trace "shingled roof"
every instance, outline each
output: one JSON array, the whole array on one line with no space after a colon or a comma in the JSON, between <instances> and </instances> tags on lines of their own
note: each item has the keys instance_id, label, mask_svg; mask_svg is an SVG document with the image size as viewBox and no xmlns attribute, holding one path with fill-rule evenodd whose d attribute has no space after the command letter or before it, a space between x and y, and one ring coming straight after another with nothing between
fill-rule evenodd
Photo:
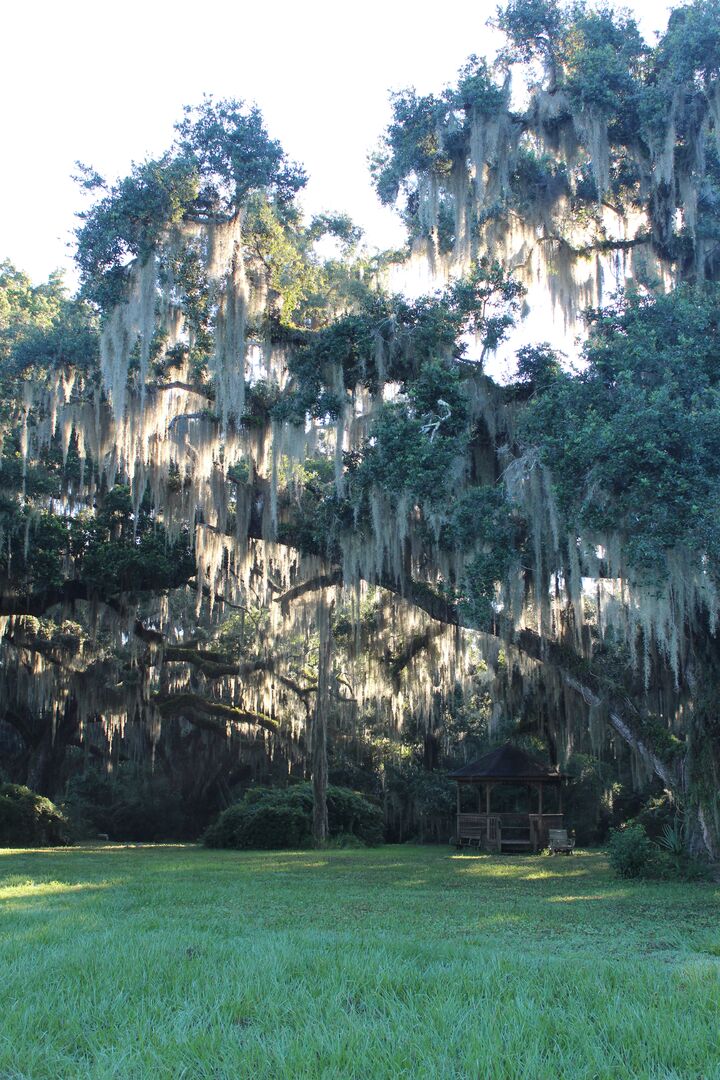
<instances>
[{"instance_id":1,"label":"shingled roof","mask_svg":"<svg viewBox=\"0 0 720 1080\"><path fill-rule=\"evenodd\" d=\"M563 778L557 769L553 769L510 743L506 743L475 761L449 774L449 778L461 781L484 780L513 781L558 782Z\"/></svg>"}]
</instances>

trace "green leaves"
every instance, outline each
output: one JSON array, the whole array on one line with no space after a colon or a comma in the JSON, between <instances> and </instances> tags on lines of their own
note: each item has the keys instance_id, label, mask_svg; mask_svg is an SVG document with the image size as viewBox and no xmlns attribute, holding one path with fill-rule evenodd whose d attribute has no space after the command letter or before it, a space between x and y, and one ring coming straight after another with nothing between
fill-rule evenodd
<instances>
[{"instance_id":1,"label":"green leaves","mask_svg":"<svg viewBox=\"0 0 720 1080\"><path fill-rule=\"evenodd\" d=\"M556 42L560 35L565 20L562 7L558 0L509 0L506 4L498 8L497 25L505 34L508 42L504 56L507 60L527 63L539 57L547 64L555 64Z\"/></svg>"},{"instance_id":2,"label":"green leaves","mask_svg":"<svg viewBox=\"0 0 720 1080\"><path fill-rule=\"evenodd\" d=\"M564 64L564 83L576 108L583 110L590 109L609 117L633 101L642 74L641 63L648 52L634 18L627 13L616 13L606 9L593 11L577 4L562 39L562 53Z\"/></svg>"},{"instance_id":3,"label":"green leaves","mask_svg":"<svg viewBox=\"0 0 720 1080\"><path fill-rule=\"evenodd\" d=\"M135 594L147 591L155 593L183 586L195 574L195 563L187 539L169 544L161 531L146 534L137 540L111 540L91 544L82 562L82 577L101 596L123 593Z\"/></svg>"},{"instance_id":4,"label":"green leaves","mask_svg":"<svg viewBox=\"0 0 720 1080\"><path fill-rule=\"evenodd\" d=\"M492 67L472 56L454 84L439 95L420 96L412 89L393 96L393 117L371 166L381 201L397 206L413 244L426 243L435 254L452 255L461 266L470 254L492 248L512 212L527 226L561 238L569 247L623 248L627 241L610 236L603 218L602 202L628 217L640 211L645 220L634 226L636 240L647 231L663 260L678 262L688 278L698 273L698 257L708 265L699 272L714 277L718 269L695 239L703 234L717 238L720 207L715 149L720 112L720 0L698 0L672 12L667 31L654 48L645 43L635 18L627 12L574 0L510 0L500 7L496 24L507 40ZM523 111L512 107L508 67L518 62L526 65L531 99ZM552 166L533 170L531 157L547 152L552 155Z\"/></svg>"},{"instance_id":5,"label":"green leaves","mask_svg":"<svg viewBox=\"0 0 720 1080\"><path fill-rule=\"evenodd\" d=\"M189 158L174 156L169 152L158 160L152 160L134 166L130 175L114 185L87 211L79 215L83 223L76 231L77 240L76 257L84 295L102 307L108 307L124 298L127 283L126 268L133 259L146 260L166 228L179 221L196 203L199 193L199 173L196 163Z\"/></svg>"},{"instance_id":6,"label":"green leaves","mask_svg":"<svg viewBox=\"0 0 720 1080\"><path fill-rule=\"evenodd\" d=\"M224 98L217 101L207 95L197 107L184 107L184 119L175 126L178 134L176 154L192 163L200 179L199 202L211 213L223 212L232 216L252 192L263 191L283 204L289 203L306 182L305 170L288 160L279 142L269 137L260 111L256 106L246 107L242 101Z\"/></svg>"},{"instance_id":7,"label":"green leaves","mask_svg":"<svg viewBox=\"0 0 720 1080\"><path fill-rule=\"evenodd\" d=\"M453 485L452 464L462 447L453 439L440 435L433 440L423 428L423 420L411 414L406 405L399 403L391 403L383 406L372 426L370 436L359 466L351 475L351 498L357 501L360 491L365 492L375 485L396 498L401 493L418 500L443 503Z\"/></svg>"},{"instance_id":8,"label":"green leaves","mask_svg":"<svg viewBox=\"0 0 720 1080\"><path fill-rule=\"evenodd\" d=\"M46 283L35 285L9 262L0 263L0 380L7 381L32 370L35 379L43 371L67 367L85 370L94 362L96 351L96 332L92 314L82 301L69 299L61 275L53 273Z\"/></svg>"},{"instance_id":9,"label":"green leaves","mask_svg":"<svg viewBox=\"0 0 720 1080\"><path fill-rule=\"evenodd\" d=\"M720 74L720 3L716 0L696 0L671 12L667 30L658 48L658 62L676 84L701 81L707 84L713 78L717 79Z\"/></svg>"},{"instance_id":10,"label":"green leaves","mask_svg":"<svg viewBox=\"0 0 720 1080\"><path fill-rule=\"evenodd\" d=\"M247 108L240 101L206 97L198 107L186 107L184 119L176 125L178 139L161 158L134 165L130 175L110 187L95 173L83 165L79 183L88 190L105 192L88 211L79 215L83 223L77 231L77 258L84 294L103 308L122 300L127 283L126 267L134 258L144 262L165 232L188 216L203 219L234 217L252 195L260 193L286 209L305 182L304 170L288 161L279 143L269 137L257 107Z\"/></svg>"},{"instance_id":11,"label":"green leaves","mask_svg":"<svg viewBox=\"0 0 720 1080\"><path fill-rule=\"evenodd\" d=\"M587 368L575 377L558 372L547 353L525 354L523 374L531 376L537 388L523 423L523 440L538 446L553 475L560 504L568 520L591 531L620 533L626 537L626 553L631 564L641 576L664 575L668 551L678 546L707 553L713 573L720 571L720 532L717 491L720 478L720 374L716 365L720 346L720 295L716 287L698 290L683 287L668 295L650 299L631 295L605 311L592 313L590 337L585 350Z\"/></svg>"},{"instance_id":12,"label":"green leaves","mask_svg":"<svg viewBox=\"0 0 720 1080\"><path fill-rule=\"evenodd\" d=\"M452 166L451 160L444 151L438 135L439 122L447 110L446 103L432 96L418 96L413 89L392 95L393 120L386 133L380 149L370 160L370 169L380 200L387 205L393 205L410 174L427 172L440 176L448 176Z\"/></svg>"}]
</instances>

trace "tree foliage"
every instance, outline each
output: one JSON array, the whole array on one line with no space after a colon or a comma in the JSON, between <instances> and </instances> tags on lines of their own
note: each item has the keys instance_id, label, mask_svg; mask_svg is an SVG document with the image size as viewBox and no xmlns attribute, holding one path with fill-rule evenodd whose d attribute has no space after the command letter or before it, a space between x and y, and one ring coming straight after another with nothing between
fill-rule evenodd
<instances>
[{"instance_id":1,"label":"tree foliage","mask_svg":"<svg viewBox=\"0 0 720 1080\"><path fill-rule=\"evenodd\" d=\"M85 295L105 307L122 297L127 286L127 267L134 258L144 263L167 231L187 218L232 218L244 208L253 195L261 194L280 208L287 207L305 183L304 170L288 161L279 143L269 137L259 110L237 101L205 98L198 107L186 107L183 119L176 126L177 139L170 150L159 159L136 164L128 177L110 185L90 167L80 165L79 181L86 190L100 195L89 209L80 215L83 223L77 231L77 260Z\"/></svg>"},{"instance_id":2,"label":"tree foliage","mask_svg":"<svg viewBox=\"0 0 720 1080\"><path fill-rule=\"evenodd\" d=\"M574 0L512 0L500 8L496 23L507 39L494 67L474 58L460 71L456 84L439 95L419 96L412 90L394 96L392 121L373 160L373 173L380 200L390 205L397 204L414 237L462 262L484 250L512 245L521 259L520 237L515 240L507 218L515 216L533 226L541 241L537 259L553 274L548 252L559 242L570 261L581 251L638 248L649 242L656 257L690 277L716 274L719 230L717 214L720 51L717 46L717 0L699 0L673 12L666 32L653 47L645 43L631 14ZM518 64L524 65L531 96L525 110L514 109L510 92L511 71ZM617 227L614 213L626 220L633 213L644 219L632 236Z\"/></svg>"},{"instance_id":3,"label":"tree foliage","mask_svg":"<svg viewBox=\"0 0 720 1080\"><path fill-rule=\"evenodd\" d=\"M555 367L542 375L524 420L525 445L539 448L542 461L552 469L554 485L563 514L579 528L602 533L615 531L623 536L629 560L638 575L667 573L667 554L677 549L704 551L713 576L720 570L718 480L720 403L717 366L720 299L716 285L698 289L683 287L658 298L627 295L608 308L588 314L590 333L584 352L584 367L574 375Z\"/></svg>"},{"instance_id":4,"label":"tree foliage","mask_svg":"<svg viewBox=\"0 0 720 1080\"><path fill-rule=\"evenodd\" d=\"M14 784L0 784L0 847L49 846L63 846L70 843L70 832L68 823L61 811L48 799L38 795L23 786Z\"/></svg>"},{"instance_id":5,"label":"tree foliage","mask_svg":"<svg viewBox=\"0 0 720 1080\"><path fill-rule=\"evenodd\" d=\"M676 13L656 47L644 45L630 16L584 5L514 0L498 15L509 44L498 68L471 57L454 87L435 95L400 94L373 173L383 201L400 201L412 245L449 274L444 287L414 299L389 292L384 274L392 256L370 257L346 216L326 214L305 223L294 199L305 178L266 131L258 110L209 99L185 112L171 150L111 185L86 172L95 199L77 233L83 300L69 300L56 279L37 287L7 264L0 275L0 376L5 391L0 496L4 684L0 696L0 740L15 773L44 791L70 780L76 751L109 762L149 755L202 822L253 780L268 784L335 768L376 793L388 780L397 807L444 806L446 788L414 775L463 758L502 730L541 740L553 762L578 750L643 786L651 775L688 809L687 844L720 851L720 805L715 783L720 754L711 696L716 677L718 388L717 196L715 0L699 0ZM634 286L589 310L582 359L574 368L542 341L522 348L506 385L489 378L485 361L509 338L538 279L572 314L594 291L576 275L589 254L596 268L609 253L625 258ZM507 63L540 64L527 110L513 110ZM276 835L301 821L295 810L274 806ZM633 235L614 227L630 215L641 224ZM330 236L336 253L324 259L317 241ZM247 799L234 815L259 815Z\"/></svg>"}]
</instances>

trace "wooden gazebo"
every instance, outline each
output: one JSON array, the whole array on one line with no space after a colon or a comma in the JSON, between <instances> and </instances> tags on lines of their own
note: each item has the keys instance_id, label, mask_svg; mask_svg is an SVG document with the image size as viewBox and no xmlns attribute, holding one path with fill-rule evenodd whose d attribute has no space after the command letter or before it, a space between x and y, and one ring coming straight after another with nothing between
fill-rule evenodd
<instances>
[{"instance_id":1,"label":"wooden gazebo","mask_svg":"<svg viewBox=\"0 0 720 1080\"><path fill-rule=\"evenodd\" d=\"M457 782L457 847L474 845L496 851L537 851L547 846L549 829L564 828L561 785L565 777L556 769L552 769L509 742L448 775ZM527 813L492 812L492 790L499 785L527 789ZM464 785L472 785L478 788L477 812L461 812L461 792ZM555 804L554 812L545 812L549 801Z\"/></svg>"}]
</instances>

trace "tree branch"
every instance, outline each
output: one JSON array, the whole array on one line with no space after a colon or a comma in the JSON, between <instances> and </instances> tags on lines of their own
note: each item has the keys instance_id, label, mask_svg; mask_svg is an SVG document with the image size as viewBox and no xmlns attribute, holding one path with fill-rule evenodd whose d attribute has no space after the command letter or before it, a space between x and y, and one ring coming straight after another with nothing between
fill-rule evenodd
<instances>
[{"instance_id":1,"label":"tree branch","mask_svg":"<svg viewBox=\"0 0 720 1080\"><path fill-rule=\"evenodd\" d=\"M134 635L152 647L162 651L164 661L187 663L199 669L207 678L214 679L227 675L234 676L248 676L256 672L273 670L273 662L268 659L260 659L243 663L226 654L202 648L197 644L188 643L182 646L169 644L166 635L152 627L146 627L140 619L135 619L133 626ZM124 613L124 608L112 601L109 606L120 613Z\"/></svg>"},{"instance_id":2,"label":"tree branch","mask_svg":"<svg viewBox=\"0 0 720 1080\"><path fill-rule=\"evenodd\" d=\"M389 665L393 679L397 685L402 672L418 654L428 649L433 639L442 634L442 626L430 627L421 634L417 634L411 637L402 649L395 654L387 653L384 661Z\"/></svg>"},{"instance_id":3,"label":"tree branch","mask_svg":"<svg viewBox=\"0 0 720 1080\"><path fill-rule=\"evenodd\" d=\"M669 767L638 734L636 734L618 712L611 707L608 711L609 722L619 734L653 770L669 791L674 791L677 786L677 780ZM578 692L589 706L599 706L603 703L595 693L567 672L563 672L563 677L566 685Z\"/></svg>"},{"instance_id":4,"label":"tree branch","mask_svg":"<svg viewBox=\"0 0 720 1080\"><path fill-rule=\"evenodd\" d=\"M80 580L72 579L59 586L51 586L39 589L33 592L0 592L0 616L22 615L40 617L46 613L51 607L62 604L71 604L79 600L90 600L90 591L86 583Z\"/></svg>"},{"instance_id":5,"label":"tree branch","mask_svg":"<svg viewBox=\"0 0 720 1080\"><path fill-rule=\"evenodd\" d=\"M275 720L263 714L241 709L208 699L193 693L188 692L169 695L155 694L152 701L162 716L167 717L178 715L184 715L192 722L219 733L225 733L227 722L259 727L274 734L279 734L279 726Z\"/></svg>"},{"instance_id":6,"label":"tree branch","mask_svg":"<svg viewBox=\"0 0 720 1080\"><path fill-rule=\"evenodd\" d=\"M273 598L273 602L280 604L283 614L287 614L290 603L310 593L342 584L343 579L342 570L338 568L329 573L312 578L298 584Z\"/></svg>"},{"instance_id":7,"label":"tree branch","mask_svg":"<svg viewBox=\"0 0 720 1080\"><path fill-rule=\"evenodd\" d=\"M465 619L458 604L436 592L428 584L409 581L397 582L385 574L376 584L427 613L433 620L449 625L478 629ZM71 580L58 587L52 587L25 594L9 593L0 594L0 615L44 615L51 606L96 598L83 581ZM554 644L526 630L511 645L534 659L555 666L568 687L578 692L588 704L599 704L601 700L597 693L582 682L562 664L561 658L553 655L559 650ZM617 710L611 708L609 714L610 722L619 735L648 763L664 784L672 790L678 785L670 769L632 729ZM239 665L218 661L217 654L201 655L200 650L188 650L178 646L167 646L163 652L166 658L192 663L199 667L206 665L208 677L219 677L223 674L241 674ZM335 567L327 573L300 583L275 598L284 610L293 601L311 592L341 584L343 579L341 568ZM203 702L204 708L197 706L196 715L217 717L219 709L230 711L222 714L231 721L262 724L260 719L251 719L255 715L205 701L192 695L178 695L172 701L183 699L188 709L194 703ZM143 626L142 633L149 644L159 646L164 636ZM112 597L102 601L117 608L118 600ZM277 727L274 722L265 717L273 732ZM165 707L171 710L170 699L165 699ZM298 692L288 681L283 683Z\"/></svg>"},{"instance_id":8,"label":"tree branch","mask_svg":"<svg viewBox=\"0 0 720 1080\"><path fill-rule=\"evenodd\" d=\"M159 391L175 389L181 389L205 398L208 400L214 400L209 390L198 386L177 380L167 382L151 384L147 386L147 390L154 391Z\"/></svg>"}]
</instances>

